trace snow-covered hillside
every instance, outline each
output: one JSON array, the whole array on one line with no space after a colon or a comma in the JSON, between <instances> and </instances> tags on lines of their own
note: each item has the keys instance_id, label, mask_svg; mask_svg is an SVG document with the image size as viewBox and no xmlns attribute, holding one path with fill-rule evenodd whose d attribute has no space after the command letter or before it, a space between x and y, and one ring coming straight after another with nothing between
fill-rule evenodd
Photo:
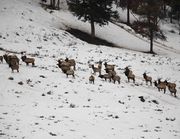
<instances>
[{"instance_id":1,"label":"snow-covered hillside","mask_svg":"<svg viewBox=\"0 0 180 139\"><path fill-rule=\"evenodd\" d=\"M67 11L55 12L51 14L40 7L37 0L0 0L0 48L20 53L26 50L27 56L35 58L35 67L27 66L20 60L20 73L15 72L13 74L5 61L0 64L0 138L5 139L90 139L137 139L141 138L150 139L180 139L180 92L179 94L180 86L180 65L179 40L176 35L172 38L170 34L168 38L167 49L161 42L156 44L155 50L159 55L153 55L140 52L149 50L149 44L144 39L133 33L129 33L125 29L111 23L103 28L96 26L96 34L100 37L112 42L121 47L127 48L131 50L92 45L80 40L63 30L69 27L77 28L88 32L90 25L79 21ZM97 74L95 75L95 84L90 84L88 79L92 72L89 64L96 64L100 60L105 61L116 65L115 69L122 79L120 84L107 82L99 78ZM177 84L177 98L173 97L167 89L166 94L159 92L154 86L146 85L142 75L146 70L155 81L158 78L166 79ZM70 77L68 79L57 66L57 59L66 57L73 58L77 61L77 69L75 72L75 78ZM122 69L131 64L131 68L136 76L136 83L128 83ZM4 55L5 51L0 51L0 55ZM163 27L168 30L169 25ZM17 54L19 58L22 56Z\"/></svg>"}]
</instances>

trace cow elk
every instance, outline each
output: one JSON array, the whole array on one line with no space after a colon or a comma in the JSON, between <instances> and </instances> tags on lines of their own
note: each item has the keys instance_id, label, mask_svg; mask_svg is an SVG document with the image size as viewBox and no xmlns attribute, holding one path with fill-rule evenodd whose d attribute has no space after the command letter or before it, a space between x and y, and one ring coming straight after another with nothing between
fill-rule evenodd
<instances>
[{"instance_id":1,"label":"cow elk","mask_svg":"<svg viewBox=\"0 0 180 139\"><path fill-rule=\"evenodd\" d=\"M95 78L92 74L89 78L89 83L93 83L94 85Z\"/></svg>"},{"instance_id":2,"label":"cow elk","mask_svg":"<svg viewBox=\"0 0 180 139\"><path fill-rule=\"evenodd\" d=\"M125 70L125 72L124 72L127 78L128 78L128 82L131 80L129 79L133 80L134 84L135 82L135 76L131 70L130 71L129 67L126 67Z\"/></svg>"},{"instance_id":3,"label":"cow elk","mask_svg":"<svg viewBox=\"0 0 180 139\"><path fill-rule=\"evenodd\" d=\"M157 83L157 81L154 81L154 85L158 88L158 91L164 90L164 93L166 93L166 85L168 85L164 82L161 82L159 78Z\"/></svg>"},{"instance_id":4,"label":"cow elk","mask_svg":"<svg viewBox=\"0 0 180 139\"><path fill-rule=\"evenodd\" d=\"M146 82L147 85L149 81L151 86L152 86L152 77L146 75L148 74L145 72L144 71L143 76Z\"/></svg>"},{"instance_id":5,"label":"cow elk","mask_svg":"<svg viewBox=\"0 0 180 139\"><path fill-rule=\"evenodd\" d=\"M35 59L33 58L29 58L25 55L21 57L22 61L26 63L26 65L29 65L31 63L33 67L35 64Z\"/></svg>"}]
</instances>

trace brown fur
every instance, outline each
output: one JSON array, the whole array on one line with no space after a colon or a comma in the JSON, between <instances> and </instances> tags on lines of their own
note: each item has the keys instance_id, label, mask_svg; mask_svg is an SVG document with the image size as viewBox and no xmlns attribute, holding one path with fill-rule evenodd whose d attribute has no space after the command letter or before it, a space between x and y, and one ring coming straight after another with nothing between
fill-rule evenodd
<instances>
[{"instance_id":1,"label":"brown fur","mask_svg":"<svg viewBox=\"0 0 180 139\"><path fill-rule=\"evenodd\" d=\"M64 60L70 64L71 67L72 65L75 71L76 69L76 63L74 59L69 59L67 58Z\"/></svg>"},{"instance_id":2,"label":"brown fur","mask_svg":"<svg viewBox=\"0 0 180 139\"><path fill-rule=\"evenodd\" d=\"M148 74L144 73L143 76L146 82L147 85L149 81L151 86L152 86L152 77L146 75Z\"/></svg>"},{"instance_id":3,"label":"brown fur","mask_svg":"<svg viewBox=\"0 0 180 139\"><path fill-rule=\"evenodd\" d=\"M98 68L101 69L102 69L102 61L99 61L98 64Z\"/></svg>"},{"instance_id":4,"label":"brown fur","mask_svg":"<svg viewBox=\"0 0 180 139\"><path fill-rule=\"evenodd\" d=\"M120 76L116 75L111 77L113 78L112 79L115 85L116 80L120 85L120 78L121 80Z\"/></svg>"},{"instance_id":5,"label":"brown fur","mask_svg":"<svg viewBox=\"0 0 180 139\"><path fill-rule=\"evenodd\" d=\"M66 72L67 79L68 77L68 75L72 75L75 79L74 70L72 69L68 70Z\"/></svg>"},{"instance_id":6,"label":"brown fur","mask_svg":"<svg viewBox=\"0 0 180 139\"><path fill-rule=\"evenodd\" d=\"M154 84L158 89L158 91L163 90L164 90L164 94L166 91L166 83L164 82L158 82L158 84L156 80L154 83Z\"/></svg>"},{"instance_id":7,"label":"brown fur","mask_svg":"<svg viewBox=\"0 0 180 139\"><path fill-rule=\"evenodd\" d=\"M15 61L11 61L11 63L10 67L12 70L13 73L15 69L16 70L17 70L18 73L19 71L19 63L18 65L17 61L13 60Z\"/></svg>"},{"instance_id":8,"label":"brown fur","mask_svg":"<svg viewBox=\"0 0 180 139\"><path fill-rule=\"evenodd\" d=\"M166 86L167 84L168 89L172 95L174 95L176 98L176 91L177 93L176 84L175 83L167 82L167 80L165 80Z\"/></svg>"},{"instance_id":9,"label":"brown fur","mask_svg":"<svg viewBox=\"0 0 180 139\"><path fill-rule=\"evenodd\" d=\"M94 67L96 66L92 65L93 72L95 75L97 71L99 74L100 76L101 74L101 69L98 67Z\"/></svg>"},{"instance_id":10,"label":"brown fur","mask_svg":"<svg viewBox=\"0 0 180 139\"><path fill-rule=\"evenodd\" d=\"M167 80L164 81L167 83L167 87L170 88L176 89L174 88L176 88L176 84L175 83L167 82Z\"/></svg>"},{"instance_id":11,"label":"brown fur","mask_svg":"<svg viewBox=\"0 0 180 139\"><path fill-rule=\"evenodd\" d=\"M101 75L97 76L103 79L105 79L105 82L108 78L111 83L111 79L112 77L108 74L103 74L105 75Z\"/></svg>"},{"instance_id":12,"label":"brown fur","mask_svg":"<svg viewBox=\"0 0 180 139\"><path fill-rule=\"evenodd\" d=\"M129 79L133 80L134 84L135 82L135 76L131 70L127 67L125 68L125 72L124 72L127 78L128 78L128 82L131 80Z\"/></svg>"},{"instance_id":13,"label":"brown fur","mask_svg":"<svg viewBox=\"0 0 180 139\"><path fill-rule=\"evenodd\" d=\"M19 66L19 59L16 55L12 55L4 54L3 56L6 62L9 66L10 68L11 66L11 61L16 61L18 64Z\"/></svg>"},{"instance_id":14,"label":"brown fur","mask_svg":"<svg viewBox=\"0 0 180 139\"><path fill-rule=\"evenodd\" d=\"M70 71L70 66L63 65L59 64L57 64L60 69L61 69L63 73L66 73L69 69Z\"/></svg>"},{"instance_id":15,"label":"brown fur","mask_svg":"<svg viewBox=\"0 0 180 139\"><path fill-rule=\"evenodd\" d=\"M168 88L170 92L172 96L173 94L175 98L176 96L176 92L178 91L174 88L169 88L168 86Z\"/></svg>"},{"instance_id":16,"label":"brown fur","mask_svg":"<svg viewBox=\"0 0 180 139\"><path fill-rule=\"evenodd\" d=\"M89 78L89 82L94 84L95 78L92 74Z\"/></svg>"},{"instance_id":17,"label":"brown fur","mask_svg":"<svg viewBox=\"0 0 180 139\"><path fill-rule=\"evenodd\" d=\"M31 63L33 67L35 64L35 59L33 58L28 58L25 56L23 56L21 57L22 61L26 63L26 65L29 65Z\"/></svg>"},{"instance_id":18,"label":"brown fur","mask_svg":"<svg viewBox=\"0 0 180 139\"><path fill-rule=\"evenodd\" d=\"M110 71L114 71L114 69L115 65L111 65L107 64L107 62L104 63L104 64L106 72Z\"/></svg>"}]
</instances>

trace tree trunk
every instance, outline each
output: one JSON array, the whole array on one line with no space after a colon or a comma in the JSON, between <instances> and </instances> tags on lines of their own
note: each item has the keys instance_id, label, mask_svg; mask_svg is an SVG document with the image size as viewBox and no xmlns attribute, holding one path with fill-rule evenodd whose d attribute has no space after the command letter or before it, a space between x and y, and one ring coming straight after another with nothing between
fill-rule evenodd
<instances>
[{"instance_id":1,"label":"tree trunk","mask_svg":"<svg viewBox=\"0 0 180 139\"><path fill-rule=\"evenodd\" d=\"M153 48L153 36L154 38L153 34L153 30L151 26L150 29L150 53L154 53Z\"/></svg>"},{"instance_id":2,"label":"tree trunk","mask_svg":"<svg viewBox=\"0 0 180 139\"><path fill-rule=\"evenodd\" d=\"M130 22L130 1L128 0L127 3L127 23L129 26Z\"/></svg>"},{"instance_id":3,"label":"tree trunk","mask_svg":"<svg viewBox=\"0 0 180 139\"><path fill-rule=\"evenodd\" d=\"M180 21L179 23L179 36L180 34Z\"/></svg>"},{"instance_id":4,"label":"tree trunk","mask_svg":"<svg viewBox=\"0 0 180 139\"><path fill-rule=\"evenodd\" d=\"M60 0L58 0L57 3L56 7L57 7L58 10L60 10Z\"/></svg>"},{"instance_id":5,"label":"tree trunk","mask_svg":"<svg viewBox=\"0 0 180 139\"><path fill-rule=\"evenodd\" d=\"M167 2L163 1L163 14L165 18L166 16L166 3Z\"/></svg>"},{"instance_id":6,"label":"tree trunk","mask_svg":"<svg viewBox=\"0 0 180 139\"><path fill-rule=\"evenodd\" d=\"M50 0L50 7L54 6L53 5L53 0Z\"/></svg>"},{"instance_id":7,"label":"tree trunk","mask_svg":"<svg viewBox=\"0 0 180 139\"><path fill-rule=\"evenodd\" d=\"M172 18L173 10L172 12L173 2L171 2L171 4L169 5L171 5L170 18L170 23L174 22L172 20L173 16Z\"/></svg>"},{"instance_id":8,"label":"tree trunk","mask_svg":"<svg viewBox=\"0 0 180 139\"><path fill-rule=\"evenodd\" d=\"M153 36L154 38L153 33L153 27L151 21L152 23L151 18L150 14L149 13L147 17L149 26L149 31L150 45L150 53L154 53L153 50Z\"/></svg>"},{"instance_id":9,"label":"tree trunk","mask_svg":"<svg viewBox=\"0 0 180 139\"><path fill-rule=\"evenodd\" d=\"M50 0L52 1L51 4L52 2L51 8L53 9L57 8L55 6L55 1L57 0Z\"/></svg>"},{"instance_id":10,"label":"tree trunk","mask_svg":"<svg viewBox=\"0 0 180 139\"><path fill-rule=\"evenodd\" d=\"M170 23L172 23L172 10L170 13Z\"/></svg>"},{"instance_id":11,"label":"tree trunk","mask_svg":"<svg viewBox=\"0 0 180 139\"><path fill-rule=\"evenodd\" d=\"M178 17L179 29L179 36L180 34L180 10L178 13Z\"/></svg>"},{"instance_id":12,"label":"tree trunk","mask_svg":"<svg viewBox=\"0 0 180 139\"><path fill-rule=\"evenodd\" d=\"M94 38L95 36L95 28L93 16L91 16L91 37Z\"/></svg>"}]
</instances>

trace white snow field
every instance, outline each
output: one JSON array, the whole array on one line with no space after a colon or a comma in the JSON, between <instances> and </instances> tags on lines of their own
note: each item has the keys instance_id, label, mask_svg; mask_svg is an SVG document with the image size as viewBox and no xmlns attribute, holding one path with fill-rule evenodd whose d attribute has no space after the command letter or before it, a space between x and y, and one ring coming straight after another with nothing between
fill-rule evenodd
<instances>
[{"instance_id":1,"label":"white snow field","mask_svg":"<svg viewBox=\"0 0 180 139\"><path fill-rule=\"evenodd\" d=\"M121 48L113 48L105 46L89 44L78 39L65 31L66 28L71 27L89 32L89 24L78 21L71 13L66 10L61 10L52 14L43 9L39 4L37 0L0 0L0 55L5 54L5 50L16 52L18 57L21 57L20 52L26 51L28 57L35 57L35 67L28 66L20 60L20 71L12 73L6 62L0 63L0 138L3 139L142 139L180 139L180 76L180 38L175 27L165 22L162 26L167 36L167 41L163 42L157 39L154 49L157 55L148 54L141 51L149 51L149 44L146 39L134 33L127 32L128 27L124 25L125 29L111 23L101 28L96 25L96 35L101 38L105 39L114 43ZM97 73L95 76L95 84L90 84L88 78L93 73L88 64L96 64L100 60L116 65L115 69L117 73L121 78L121 83L113 83L99 78ZM167 88L165 95L154 86L146 85L142 75L146 71L155 81L158 78L166 79L177 84L177 97L172 96ZM68 79L57 66L57 59L66 57L76 59L76 65L75 78L69 76ZM123 72L125 67L130 65L136 77L136 83L128 82ZM176 30L175 34L168 32L172 30Z\"/></svg>"}]
</instances>

